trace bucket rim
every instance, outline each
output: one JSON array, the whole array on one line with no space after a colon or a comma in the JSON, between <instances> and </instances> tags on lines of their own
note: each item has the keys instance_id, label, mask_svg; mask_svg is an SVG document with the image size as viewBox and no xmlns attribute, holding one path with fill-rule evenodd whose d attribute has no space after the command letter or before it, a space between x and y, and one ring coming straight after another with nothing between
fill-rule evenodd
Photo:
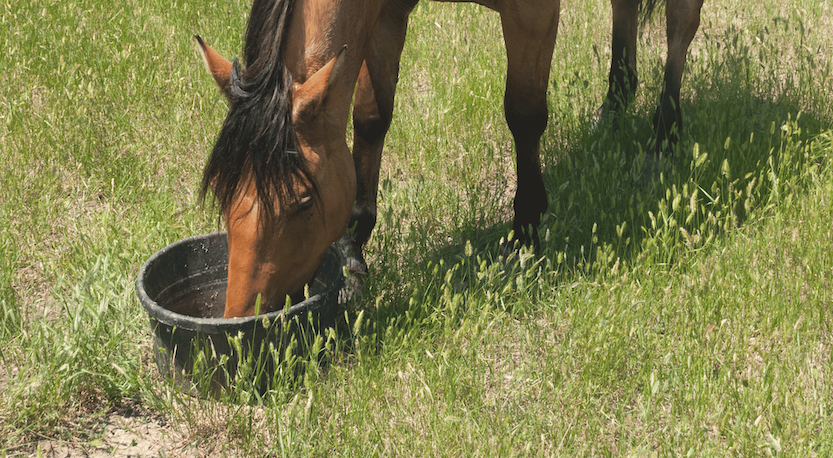
<instances>
[{"instance_id":1,"label":"bucket rim","mask_svg":"<svg viewBox=\"0 0 833 458\"><path fill-rule=\"evenodd\" d=\"M202 241L215 237L226 237L227 231L221 231L192 236L172 243L157 251L143 264L138 273L135 283L138 299L150 318L166 325L193 331L214 334L233 332L247 328L246 324L252 326L261 324L266 318L271 324L283 316L292 317L301 313L315 311L327 302L325 295L329 296L342 288L344 282L343 276L336 273L329 283L325 283L324 290L290 307L264 314L252 316L229 318L215 318L197 317L176 313L161 306L147 294L144 281L148 271L168 252L180 246ZM336 256L336 265L344 265L344 256L333 243L327 250L322 261L322 267L327 256Z\"/></svg>"}]
</instances>

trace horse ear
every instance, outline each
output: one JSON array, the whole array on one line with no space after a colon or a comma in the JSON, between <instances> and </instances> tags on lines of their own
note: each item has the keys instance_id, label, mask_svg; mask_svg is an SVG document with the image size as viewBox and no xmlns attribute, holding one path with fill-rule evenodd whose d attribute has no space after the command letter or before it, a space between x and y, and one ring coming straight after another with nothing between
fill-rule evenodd
<instances>
[{"instance_id":1,"label":"horse ear","mask_svg":"<svg viewBox=\"0 0 833 458\"><path fill-rule=\"evenodd\" d=\"M232 63L208 46L198 34L194 36L197 43L197 49L203 57L206 67L213 77L222 92L230 102L233 100L230 90L230 76L232 69Z\"/></svg>"},{"instance_id":2,"label":"horse ear","mask_svg":"<svg viewBox=\"0 0 833 458\"><path fill-rule=\"evenodd\" d=\"M302 84L294 83L293 106L293 120L297 122L308 120L315 116L326 103L333 88L343 72L347 46L345 45L337 55Z\"/></svg>"}]
</instances>

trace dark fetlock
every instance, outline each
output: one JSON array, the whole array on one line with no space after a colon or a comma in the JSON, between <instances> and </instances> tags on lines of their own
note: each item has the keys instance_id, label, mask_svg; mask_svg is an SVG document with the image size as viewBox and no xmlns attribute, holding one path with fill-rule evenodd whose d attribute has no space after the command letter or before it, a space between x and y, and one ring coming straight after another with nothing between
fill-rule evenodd
<instances>
[{"instance_id":1,"label":"dark fetlock","mask_svg":"<svg viewBox=\"0 0 833 458\"><path fill-rule=\"evenodd\" d=\"M517 249L521 247L528 247L533 249L536 254L540 253L540 242L537 225L530 224L521 226L513 225L513 239L508 241L507 244L511 244L512 249Z\"/></svg>"},{"instance_id":2,"label":"dark fetlock","mask_svg":"<svg viewBox=\"0 0 833 458\"><path fill-rule=\"evenodd\" d=\"M345 286L339 294L339 303L344 304L349 302L356 303L361 301L362 296L364 279L368 273L368 267L363 255L361 247L354 242L348 231L337 243L344 254L345 258Z\"/></svg>"},{"instance_id":3,"label":"dark fetlock","mask_svg":"<svg viewBox=\"0 0 833 458\"><path fill-rule=\"evenodd\" d=\"M673 98L663 93L661 96L661 102L654 115L653 120L654 131L656 139L655 150L657 157L666 156L671 154L679 141L679 134L682 128L683 123L681 111Z\"/></svg>"}]
</instances>

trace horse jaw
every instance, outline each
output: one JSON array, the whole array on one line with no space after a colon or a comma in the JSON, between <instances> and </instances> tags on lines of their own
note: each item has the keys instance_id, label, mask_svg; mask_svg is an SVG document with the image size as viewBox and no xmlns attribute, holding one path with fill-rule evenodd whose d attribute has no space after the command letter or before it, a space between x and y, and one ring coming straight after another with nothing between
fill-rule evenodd
<instances>
[{"instance_id":1,"label":"horse jaw","mask_svg":"<svg viewBox=\"0 0 833 458\"><path fill-rule=\"evenodd\" d=\"M202 56L207 69L214 79L221 91L231 103L233 99L230 90L230 77L232 70L232 63L207 45L199 35L194 35L197 45L197 50Z\"/></svg>"}]
</instances>

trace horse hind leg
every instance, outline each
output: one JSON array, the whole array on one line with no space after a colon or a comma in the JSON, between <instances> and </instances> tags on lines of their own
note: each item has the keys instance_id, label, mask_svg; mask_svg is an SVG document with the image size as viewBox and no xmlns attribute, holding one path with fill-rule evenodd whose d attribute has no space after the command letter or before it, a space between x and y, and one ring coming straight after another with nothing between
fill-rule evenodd
<instances>
[{"instance_id":1,"label":"horse hind leg","mask_svg":"<svg viewBox=\"0 0 833 458\"><path fill-rule=\"evenodd\" d=\"M517 188L514 201L515 219L513 226L515 237L525 245L534 244L537 249L539 243L537 230L542 214L547 210L548 202L541 172L540 157L540 139L547 125L548 113L546 94L559 17L560 1L544 0L530 4L514 4L500 11L507 52L508 68L504 105L506 120L515 141L517 165Z\"/></svg>"},{"instance_id":2,"label":"horse hind leg","mask_svg":"<svg viewBox=\"0 0 833 458\"><path fill-rule=\"evenodd\" d=\"M656 137L656 152L671 151L678 142L683 123L682 115L680 107L680 91L683 73L689 46L699 28L702 0L668 0L666 8L668 49L663 87L659 106L654 116L653 121Z\"/></svg>"},{"instance_id":3,"label":"horse hind leg","mask_svg":"<svg viewBox=\"0 0 833 458\"><path fill-rule=\"evenodd\" d=\"M613 24L611 46L612 52L609 76L609 88L603 104L597 111L597 116L600 123L612 122L613 130L618 129L617 115L626 109L634 95L638 86L637 65L636 59L637 53L638 20L640 0L611 0L613 16Z\"/></svg>"},{"instance_id":4,"label":"horse hind leg","mask_svg":"<svg viewBox=\"0 0 833 458\"><path fill-rule=\"evenodd\" d=\"M357 193L349 230L342 240L342 244L348 251L348 268L355 273L363 274L367 272L367 266L363 256L363 245L367 242L376 223L378 186L383 144L392 120L395 92L398 76L400 57L404 46L408 17L416 1L393 2L383 11L366 50L365 57L358 79L353 111L354 136L353 155L357 178Z\"/></svg>"}]
</instances>

